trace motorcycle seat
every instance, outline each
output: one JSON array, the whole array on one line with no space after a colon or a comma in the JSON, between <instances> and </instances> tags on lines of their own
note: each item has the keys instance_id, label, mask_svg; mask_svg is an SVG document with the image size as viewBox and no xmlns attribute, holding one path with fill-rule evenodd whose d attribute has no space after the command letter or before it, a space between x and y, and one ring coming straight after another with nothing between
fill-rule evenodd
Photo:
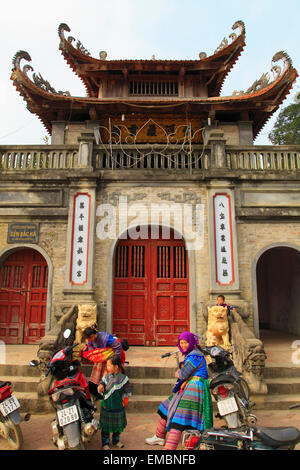
<instances>
[{"instance_id":1,"label":"motorcycle seat","mask_svg":"<svg viewBox=\"0 0 300 470\"><path fill-rule=\"evenodd\" d=\"M219 385L222 385L226 383L233 383L237 380L231 375L227 374L221 374L211 380L209 387L210 389L214 388Z\"/></svg>"},{"instance_id":2,"label":"motorcycle seat","mask_svg":"<svg viewBox=\"0 0 300 470\"><path fill-rule=\"evenodd\" d=\"M4 386L9 385L12 383L7 381L2 382L4 381L0 381L0 388L4 387Z\"/></svg>"},{"instance_id":3,"label":"motorcycle seat","mask_svg":"<svg viewBox=\"0 0 300 470\"><path fill-rule=\"evenodd\" d=\"M300 440L300 432L297 428L293 427L280 427L276 428L258 427L253 427L254 435L260 439L263 443L271 447L277 447L286 445L291 444L297 444Z\"/></svg>"}]
</instances>

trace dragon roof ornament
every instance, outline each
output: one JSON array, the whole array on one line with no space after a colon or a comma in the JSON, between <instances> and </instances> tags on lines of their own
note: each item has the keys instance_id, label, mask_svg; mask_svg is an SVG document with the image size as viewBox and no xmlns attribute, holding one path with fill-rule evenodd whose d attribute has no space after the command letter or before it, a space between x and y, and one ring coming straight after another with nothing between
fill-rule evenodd
<instances>
[{"instance_id":1,"label":"dragon roof ornament","mask_svg":"<svg viewBox=\"0 0 300 470\"><path fill-rule=\"evenodd\" d=\"M33 67L28 64L24 65L23 69L21 69L21 60L25 60L31 63L31 57L28 52L20 50L16 53L13 58L12 62L14 67L12 71L15 72L18 70L22 72L27 78L33 82L35 86L46 92L58 95L67 96L71 96L69 91L57 91L51 86L49 82L42 77L40 73L37 75L34 71ZM28 75L28 72L33 72L32 77L32 81Z\"/></svg>"},{"instance_id":2,"label":"dragon roof ornament","mask_svg":"<svg viewBox=\"0 0 300 470\"><path fill-rule=\"evenodd\" d=\"M229 37L231 39L231 43L233 43L238 37L239 36L245 36L245 25L243 21L239 20L240 21L236 21L232 27L232 30L235 30L239 28L239 34L233 33L230 34ZM228 40L225 36L222 41L216 50L215 49L215 54L227 47L229 44Z\"/></svg>"},{"instance_id":3,"label":"dragon roof ornament","mask_svg":"<svg viewBox=\"0 0 300 470\"><path fill-rule=\"evenodd\" d=\"M61 23L58 28L58 33L61 41L60 45L63 50L63 45L66 41L74 47L72 42L76 41L76 40L73 36L69 36L66 40L65 34L64 36L64 31L69 32L71 32L71 30L67 24L65 23ZM82 41L77 40L76 46L77 50L78 50L82 53L88 56L91 56L90 52L85 48L81 42Z\"/></svg>"},{"instance_id":4,"label":"dragon roof ornament","mask_svg":"<svg viewBox=\"0 0 300 470\"><path fill-rule=\"evenodd\" d=\"M284 68L283 72L279 65L273 65L270 72L273 74L273 78L271 81L271 75L269 72L263 73L259 79L254 81L254 82L245 92L241 90L242 91L234 91L232 96L239 96L252 94L257 92L266 88L277 81L281 77L290 69L292 68L292 61L290 57L287 53L283 51L279 51L274 55L272 59L272 63L277 62L281 60L284 62Z\"/></svg>"}]
</instances>

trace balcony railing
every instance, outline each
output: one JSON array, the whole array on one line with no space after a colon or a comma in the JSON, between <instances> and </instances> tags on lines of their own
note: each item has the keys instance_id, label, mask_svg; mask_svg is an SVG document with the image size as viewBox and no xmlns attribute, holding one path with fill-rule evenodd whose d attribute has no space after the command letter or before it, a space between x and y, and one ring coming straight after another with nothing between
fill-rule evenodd
<instances>
[{"instance_id":1,"label":"balcony railing","mask_svg":"<svg viewBox=\"0 0 300 470\"><path fill-rule=\"evenodd\" d=\"M300 146L255 146L245 147L227 146L226 150L227 168L234 170L259 170L263 171L270 170L300 170Z\"/></svg>"},{"instance_id":2,"label":"balcony railing","mask_svg":"<svg viewBox=\"0 0 300 470\"><path fill-rule=\"evenodd\" d=\"M109 149L99 145L93 145L93 152L90 158L89 168L103 171L154 170L171 170L207 171L213 168L211 164L211 150L209 146L205 148L200 145L194 145L190 150L186 147L178 146L168 146L168 154L161 145L149 145L145 144L138 147L131 145L123 145L121 149L120 145L111 145ZM11 145L7 146L0 146L0 171L74 170L85 167L80 162L80 156L79 145L46 145L16 146ZM226 146L226 169L234 171L300 171L300 146Z\"/></svg>"},{"instance_id":3,"label":"balcony railing","mask_svg":"<svg viewBox=\"0 0 300 470\"><path fill-rule=\"evenodd\" d=\"M209 166L210 149L205 149L201 146L193 146L193 150L190 152L185 148L168 145L168 152L165 152L163 147L158 145L154 146L141 145L137 148L132 146L122 146L122 150L119 145L112 145L110 151L100 146L94 147L93 161L95 169L106 170L138 170L170 170L187 169L207 170Z\"/></svg>"},{"instance_id":4,"label":"balcony railing","mask_svg":"<svg viewBox=\"0 0 300 470\"><path fill-rule=\"evenodd\" d=\"M24 170L42 170L65 169L72 169L78 167L77 163L78 155L78 147L65 145L57 146L40 145L40 146L35 145L33 146L0 146L0 170Z\"/></svg>"}]
</instances>

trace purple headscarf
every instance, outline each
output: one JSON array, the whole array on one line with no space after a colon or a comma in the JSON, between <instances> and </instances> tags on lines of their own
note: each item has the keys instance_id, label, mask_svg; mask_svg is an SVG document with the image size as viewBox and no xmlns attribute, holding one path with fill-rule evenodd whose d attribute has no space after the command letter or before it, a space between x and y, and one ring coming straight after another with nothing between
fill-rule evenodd
<instances>
[{"instance_id":1,"label":"purple headscarf","mask_svg":"<svg viewBox=\"0 0 300 470\"><path fill-rule=\"evenodd\" d=\"M180 334L178 339L177 346L183 355L185 356L191 352L197 346L198 342L198 337L192 333L185 331ZM189 344L188 350L184 352L180 346L180 340L184 340L188 342Z\"/></svg>"}]
</instances>

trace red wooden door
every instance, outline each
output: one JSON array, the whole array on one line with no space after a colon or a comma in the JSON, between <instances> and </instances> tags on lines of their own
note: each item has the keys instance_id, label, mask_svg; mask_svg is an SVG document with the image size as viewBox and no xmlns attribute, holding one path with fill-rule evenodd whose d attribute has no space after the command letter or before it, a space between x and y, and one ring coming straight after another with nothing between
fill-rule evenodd
<instances>
[{"instance_id":1,"label":"red wooden door","mask_svg":"<svg viewBox=\"0 0 300 470\"><path fill-rule=\"evenodd\" d=\"M0 339L7 344L36 344L45 333L48 273L47 263L40 253L33 250L21 250L15 252L6 259L0 270Z\"/></svg>"},{"instance_id":2,"label":"red wooden door","mask_svg":"<svg viewBox=\"0 0 300 470\"><path fill-rule=\"evenodd\" d=\"M113 313L113 332L128 340L129 344L150 346L159 345L174 345L177 340L179 333L189 329L189 300L188 277L188 264L184 241L173 239L173 233L170 240L163 240L160 235L158 240L151 239L143 240L120 240L116 248L114 264Z\"/></svg>"}]
</instances>

